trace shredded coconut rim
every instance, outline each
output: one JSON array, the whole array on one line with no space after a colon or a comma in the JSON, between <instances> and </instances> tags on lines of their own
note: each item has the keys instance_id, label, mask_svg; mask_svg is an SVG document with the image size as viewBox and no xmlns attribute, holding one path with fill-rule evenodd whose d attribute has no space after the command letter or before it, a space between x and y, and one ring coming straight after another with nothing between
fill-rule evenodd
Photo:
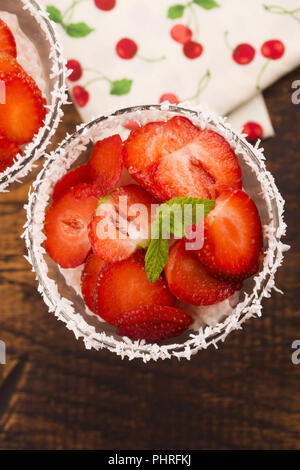
<instances>
[{"instance_id":1,"label":"shredded coconut rim","mask_svg":"<svg viewBox=\"0 0 300 470\"><path fill-rule=\"evenodd\" d=\"M130 359L139 358L146 362L150 360L167 359L173 357L190 359L193 354L212 345L218 348L218 342L223 342L231 331L241 329L244 322L252 317L260 317L262 313L262 298L271 296L272 289L281 292L275 286L275 273L282 263L284 252L290 248L280 240L286 233L286 225L283 218L284 208L284 201L275 184L272 174L265 168L263 148L259 148L259 142L254 146L249 143L241 132L236 132L226 120L204 107L199 106L195 107L185 102L176 107L166 102L158 105L139 106L120 110L98 118L89 123L78 126L75 134L68 136L59 146L56 151L47 156L44 166L33 184L33 192L29 192L29 200L25 207L27 214L24 236L28 252L28 260L32 266L39 284L38 289L50 311L72 331L77 339L83 338L86 348L107 349L115 353L122 358L126 357ZM184 337L174 338L179 342L164 344L148 344L145 340L133 341L128 338L109 335L103 331L96 331L95 327L87 323L81 314L76 311L71 300L61 296L57 282L49 277L47 262L45 258L43 226L44 216L55 182L64 175L90 143L116 132L116 128L129 121L137 121L142 125L150 121L165 120L176 115L185 116L202 129L209 128L216 131L225 137L240 158L255 175L268 218L267 223L263 224L265 247L263 264L259 273L252 278L250 292L242 292L242 297L232 313L223 321L214 326L201 327L197 332L190 330Z\"/></svg>"}]
</instances>

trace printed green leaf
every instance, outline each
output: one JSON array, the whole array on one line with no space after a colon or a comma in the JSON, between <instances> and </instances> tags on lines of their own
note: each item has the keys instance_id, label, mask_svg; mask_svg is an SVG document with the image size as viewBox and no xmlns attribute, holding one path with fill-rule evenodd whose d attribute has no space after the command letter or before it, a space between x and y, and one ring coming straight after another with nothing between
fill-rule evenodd
<instances>
[{"instance_id":1,"label":"printed green leaf","mask_svg":"<svg viewBox=\"0 0 300 470\"><path fill-rule=\"evenodd\" d=\"M90 27L85 23L83 22L79 22L81 23L71 23L65 27L65 29L68 35L75 38L82 38L88 36L94 29Z\"/></svg>"},{"instance_id":2,"label":"printed green leaf","mask_svg":"<svg viewBox=\"0 0 300 470\"><path fill-rule=\"evenodd\" d=\"M50 20L54 21L56 23L63 24L63 16L60 10L54 6L48 5L46 8L47 11L49 15Z\"/></svg>"},{"instance_id":3,"label":"printed green leaf","mask_svg":"<svg viewBox=\"0 0 300 470\"><path fill-rule=\"evenodd\" d=\"M213 200L189 197L176 197L160 205L157 209L154 220L151 226L151 241L146 254L145 261L145 267L148 279L153 283L158 279L168 259L168 238L171 233L177 238L182 238L186 235L185 228L199 223L213 208L215 204ZM197 209L199 205L204 208L202 212ZM186 210L188 205L188 211Z\"/></svg>"},{"instance_id":4,"label":"printed green leaf","mask_svg":"<svg viewBox=\"0 0 300 470\"><path fill-rule=\"evenodd\" d=\"M168 259L169 250L168 245L168 239L155 239L151 240L150 244L147 251L145 258L145 267L148 279L151 283L155 283L158 279Z\"/></svg>"},{"instance_id":5,"label":"printed green leaf","mask_svg":"<svg viewBox=\"0 0 300 470\"><path fill-rule=\"evenodd\" d=\"M130 92L133 81L128 79L120 79L122 80L117 80L112 82L111 85L110 95L117 95L119 96L127 94Z\"/></svg>"},{"instance_id":6,"label":"printed green leaf","mask_svg":"<svg viewBox=\"0 0 300 470\"><path fill-rule=\"evenodd\" d=\"M168 10L167 16L169 17L167 18L174 19L181 18L183 15L185 9L185 5L179 4L178 4L171 6Z\"/></svg>"},{"instance_id":7,"label":"printed green leaf","mask_svg":"<svg viewBox=\"0 0 300 470\"><path fill-rule=\"evenodd\" d=\"M207 10L208 10L219 7L220 5L214 0L193 0L194 3L203 8Z\"/></svg>"}]
</instances>

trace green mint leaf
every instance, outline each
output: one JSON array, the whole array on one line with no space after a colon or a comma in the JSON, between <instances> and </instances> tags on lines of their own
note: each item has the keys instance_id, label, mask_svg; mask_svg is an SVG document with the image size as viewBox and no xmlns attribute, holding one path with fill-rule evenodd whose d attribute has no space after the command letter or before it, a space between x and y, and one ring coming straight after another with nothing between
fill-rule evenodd
<instances>
[{"instance_id":1,"label":"green mint leaf","mask_svg":"<svg viewBox=\"0 0 300 470\"><path fill-rule=\"evenodd\" d=\"M155 283L158 279L167 262L169 250L168 245L168 239L153 239L150 243L145 258L145 268L147 275L148 279L151 283Z\"/></svg>"},{"instance_id":2,"label":"green mint leaf","mask_svg":"<svg viewBox=\"0 0 300 470\"><path fill-rule=\"evenodd\" d=\"M49 5L45 8L48 13L50 20L54 21L56 23L63 24L63 16L60 10L53 6Z\"/></svg>"},{"instance_id":3,"label":"green mint leaf","mask_svg":"<svg viewBox=\"0 0 300 470\"><path fill-rule=\"evenodd\" d=\"M151 241L146 254L145 261L145 267L147 275L150 282L155 282L159 277L168 259L168 238L171 233L177 238L182 238L186 235L185 228L199 223L214 207L215 201L207 199L188 197L176 197L158 206L155 217L151 225ZM200 205L203 210L198 210Z\"/></svg>"},{"instance_id":4,"label":"green mint leaf","mask_svg":"<svg viewBox=\"0 0 300 470\"><path fill-rule=\"evenodd\" d=\"M185 8L185 5L179 4L177 4L172 6L168 9L167 16L168 18L173 19L181 18L183 16Z\"/></svg>"},{"instance_id":5,"label":"green mint leaf","mask_svg":"<svg viewBox=\"0 0 300 470\"><path fill-rule=\"evenodd\" d=\"M117 95L119 96L127 94L130 92L133 81L128 79L120 79L122 80L117 80L112 82L111 85L110 95Z\"/></svg>"},{"instance_id":6,"label":"green mint leaf","mask_svg":"<svg viewBox=\"0 0 300 470\"><path fill-rule=\"evenodd\" d=\"M85 23L83 22L79 22L81 23L72 23L66 26L65 28L68 35L75 38L82 38L88 36L94 29L89 26Z\"/></svg>"},{"instance_id":7,"label":"green mint leaf","mask_svg":"<svg viewBox=\"0 0 300 470\"><path fill-rule=\"evenodd\" d=\"M207 10L208 10L219 7L220 5L214 0L193 0L194 3L203 8Z\"/></svg>"}]
</instances>

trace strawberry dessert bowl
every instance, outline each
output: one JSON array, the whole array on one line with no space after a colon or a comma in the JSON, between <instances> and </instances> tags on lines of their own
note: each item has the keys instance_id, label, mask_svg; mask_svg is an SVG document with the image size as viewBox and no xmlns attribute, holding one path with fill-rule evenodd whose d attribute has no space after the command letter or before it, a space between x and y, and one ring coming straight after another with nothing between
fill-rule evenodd
<instances>
[{"instance_id":1,"label":"strawberry dessert bowl","mask_svg":"<svg viewBox=\"0 0 300 470\"><path fill-rule=\"evenodd\" d=\"M275 286L274 276L288 246L280 241L286 229L283 219L284 203L271 175L265 168L263 150L248 143L244 135L234 132L226 120L205 109L184 104L182 108L165 103L161 105L140 106L121 110L78 127L77 132L65 140L47 159L33 186L27 206L27 223L24 235L28 251L28 260L32 265L39 283L39 290L49 308L78 338L82 337L87 348L106 348L122 357L140 358L144 361L175 357L188 359L198 351L225 339L231 331L240 328L243 322L254 316L261 316L263 298L268 297Z\"/></svg>"},{"instance_id":2,"label":"strawberry dessert bowl","mask_svg":"<svg viewBox=\"0 0 300 470\"><path fill-rule=\"evenodd\" d=\"M44 9L35 0L18 0L12 1L1 1L0 14L0 154L0 191L6 191L8 186L12 183L17 183L28 174L33 164L44 152L62 116L61 106L67 101L66 88L65 84L66 72L64 61L53 25Z\"/></svg>"}]
</instances>

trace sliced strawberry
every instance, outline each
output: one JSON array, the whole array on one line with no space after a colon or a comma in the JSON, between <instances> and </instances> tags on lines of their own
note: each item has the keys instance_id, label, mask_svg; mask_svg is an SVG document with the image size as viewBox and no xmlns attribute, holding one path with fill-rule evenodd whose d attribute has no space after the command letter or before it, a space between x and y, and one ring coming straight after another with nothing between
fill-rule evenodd
<instances>
[{"instance_id":1,"label":"sliced strawberry","mask_svg":"<svg viewBox=\"0 0 300 470\"><path fill-rule=\"evenodd\" d=\"M23 155L22 154L22 152L18 146L14 143L9 141L3 137L0 137L0 173L5 171L6 168L11 167L14 163L15 157L19 154Z\"/></svg>"},{"instance_id":2,"label":"sliced strawberry","mask_svg":"<svg viewBox=\"0 0 300 470\"><path fill-rule=\"evenodd\" d=\"M96 208L98 199L92 193L92 188L86 184L80 184L68 190L63 196L56 200L46 212L44 226L46 237L44 246L50 257L63 268L73 268L78 266L84 262L91 248L88 236L88 225Z\"/></svg>"},{"instance_id":3,"label":"sliced strawberry","mask_svg":"<svg viewBox=\"0 0 300 470\"><path fill-rule=\"evenodd\" d=\"M84 164L70 171L63 176L55 185L52 196L53 200L55 200L62 196L69 189L80 183L91 183L90 172L90 168L88 164Z\"/></svg>"},{"instance_id":4,"label":"sliced strawberry","mask_svg":"<svg viewBox=\"0 0 300 470\"><path fill-rule=\"evenodd\" d=\"M122 314L117 318L115 325L117 330L117 334L121 336L126 336L134 340L144 339L150 342L159 341L181 335L189 327L193 320L187 313L182 310L177 308L157 305L153 305L149 306L145 306Z\"/></svg>"},{"instance_id":5,"label":"sliced strawberry","mask_svg":"<svg viewBox=\"0 0 300 470\"><path fill-rule=\"evenodd\" d=\"M183 147L175 152L161 156L158 160L153 171L153 177L154 185L165 200L169 199L173 197L186 196L214 198L215 194L215 185L229 185L233 187L241 188L242 184L241 177L241 172L237 157L226 140L222 136L211 130L199 131L196 136L188 143Z\"/></svg>"},{"instance_id":6,"label":"sliced strawberry","mask_svg":"<svg viewBox=\"0 0 300 470\"><path fill-rule=\"evenodd\" d=\"M110 265L103 269L98 279L95 293L94 304L99 315L109 323L114 324L119 315L124 312L134 310L144 305L158 305L175 306L175 299L169 290L162 276L153 284L148 280L144 265L144 253L138 253L127 259Z\"/></svg>"},{"instance_id":7,"label":"sliced strawberry","mask_svg":"<svg viewBox=\"0 0 300 470\"><path fill-rule=\"evenodd\" d=\"M241 283L234 282L215 279L205 268L200 262L194 251L185 250L185 240L178 240L170 249L168 261L165 267L165 273L168 285L171 291L180 301L195 305L211 305L224 300L233 294L236 290L240 290L242 286Z\"/></svg>"},{"instance_id":8,"label":"sliced strawberry","mask_svg":"<svg viewBox=\"0 0 300 470\"><path fill-rule=\"evenodd\" d=\"M20 71L24 72L23 68L21 66L14 57L6 52L0 51L0 72L9 72Z\"/></svg>"},{"instance_id":9,"label":"sliced strawberry","mask_svg":"<svg viewBox=\"0 0 300 470\"><path fill-rule=\"evenodd\" d=\"M153 214L157 205L157 201L148 194L140 187L134 184L131 184L117 189L108 196L100 199L98 207L89 227L89 235L93 251L99 257L109 262L119 261L128 258L139 248L144 248L148 245L150 237L151 215L151 209Z\"/></svg>"},{"instance_id":10,"label":"sliced strawberry","mask_svg":"<svg viewBox=\"0 0 300 470\"><path fill-rule=\"evenodd\" d=\"M159 193L153 185L152 176L152 167L161 155L169 154L179 149L192 140L195 135L199 132L199 129L190 122L187 118L177 116L165 122L151 122L140 128L131 132L125 143L124 162L129 172L136 180L156 197L160 197Z\"/></svg>"},{"instance_id":11,"label":"sliced strawberry","mask_svg":"<svg viewBox=\"0 0 300 470\"><path fill-rule=\"evenodd\" d=\"M31 141L42 125L46 114L46 110L44 104L44 100L39 89L33 79L23 72L2 72L0 75L0 81L5 82L6 98L6 103L0 105L0 134L20 145Z\"/></svg>"},{"instance_id":12,"label":"sliced strawberry","mask_svg":"<svg viewBox=\"0 0 300 470\"><path fill-rule=\"evenodd\" d=\"M216 200L216 204L214 208L205 219L204 228L204 246L199 252L199 258L204 265L214 274L224 278L241 280L251 276L256 273L259 267L259 260L263 245L262 228L258 212L254 203L244 191L238 189L228 188L223 188L222 192Z\"/></svg>"},{"instance_id":13,"label":"sliced strawberry","mask_svg":"<svg viewBox=\"0 0 300 470\"><path fill-rule=\"evenodd\" d=\"M91 252L86 260L84 268L82 272L81 279L81 286L82 294L86 304L90 310L94 311L93 299L93 295L97 280L100 273L104 268L108 264Z\"/></svg>"},{"instance_id":14,"label":"sliced strawberry","mask_svg":"<svg viewBox=\"0 0 300 470\"><path fill-rule=\"evenodd\" d=\"M103 194L107 194L112 189L116 187L121 177L123 166L122 145L122 141L119 135L117 134L97 142L96 142L93 148L91 156L89 160L91 178L92 178L94 184L100 188Z\"/></svg>"},{"instance_id":15,"label":"sliced strawberry","mask_svg":"<svg viewBox=\"0 0 300 470\"><path fill-rule=\"evenodd\" d=\"M16 43L13 35L11 31L7 25L4 21L0 19L0 49L1 53L2 51L7 53L16 58L17 54L17 52Z\"/></svg>"}]
</instances>

